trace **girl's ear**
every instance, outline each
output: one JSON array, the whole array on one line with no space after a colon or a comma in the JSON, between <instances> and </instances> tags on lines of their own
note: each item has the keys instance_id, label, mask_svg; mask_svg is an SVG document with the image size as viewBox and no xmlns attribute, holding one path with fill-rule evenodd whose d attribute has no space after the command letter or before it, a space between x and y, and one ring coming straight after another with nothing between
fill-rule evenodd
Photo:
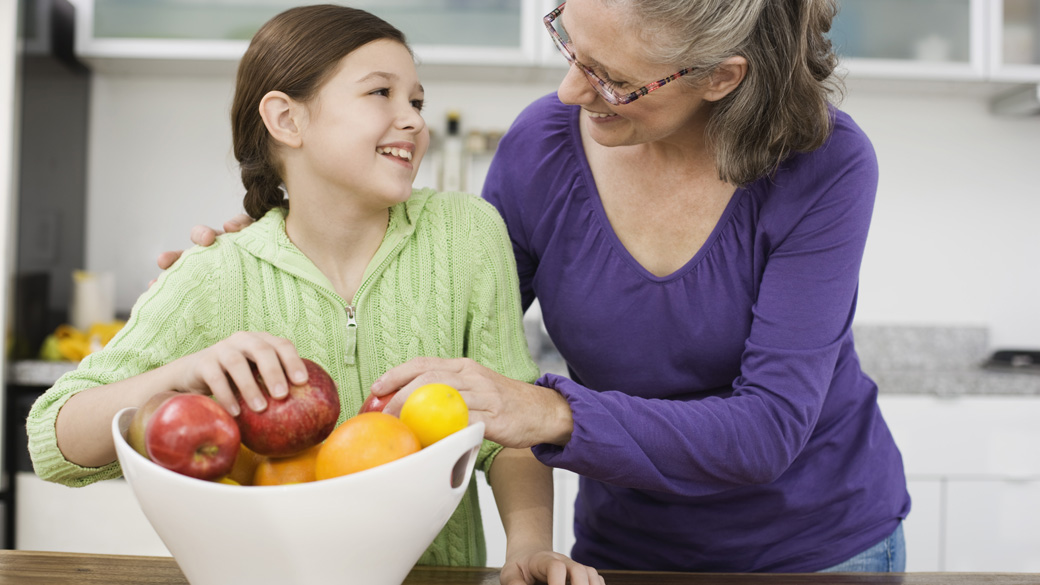
<instances>
[{"instance_id":1,"label":"girl's ear","mask_svg":"<svg viewBox=\"0 0 1040 585\"><path fill-rule=\"evenodd\" d=\"M260 114L269 133L277 141L292 148L297 148L302 145L301 121L300 116L303 115L303 109L300 104L281 91L269 91L261 100L259 107Z\"/></svg>"},{"instance_id":2,"label":"girl's ear","mask_svg":"<svg viewBox=\"0 0 1040 585\"><path fill-rule=\"evenodd\" d=\"M744 79L747 73L747 60L742 56L731 56L718 65L712 73L703 99L710 101L716 101L721 99L737 88Z\"/></svg>"}]
</instances>

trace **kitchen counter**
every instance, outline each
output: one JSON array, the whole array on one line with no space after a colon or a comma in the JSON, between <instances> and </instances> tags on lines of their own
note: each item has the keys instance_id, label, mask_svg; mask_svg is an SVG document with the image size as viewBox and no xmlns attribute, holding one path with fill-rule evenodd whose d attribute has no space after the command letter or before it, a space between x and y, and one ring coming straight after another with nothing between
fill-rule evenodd
<instances>
[{"instance_id":1,"label":"kitchen counter","mask_svg":"<svg viewBox=\"0 0 1040 585\"><path fill-rule=\"evenodd\" d=\"M28 551L0 550L0 585L77 585L95 583L110 585L134 584L171 585L188 585L186 580L171 557L122 556ZM605 581L611 585L894 585L975 585L980 584L1001 585L1040 584L1040 575L1020 573L991 573L793 574L696 574L649 572L602 571ZM422 567L411 572L403 585L499 585L498 570L493 568L468 568Z\"/></svg>"},{"instance_id":2,"label":"kitchen counter","mask_svg":"<svg viewBox=\"0 0 1040 585\"><path fill-rule=\"evenodd\" d=\"M880 395L915 395L944 397L973 396L1040 396L1040 369L1024 368L1002 371L984 368L983 364L992 352L988 331L985 327L961 326L923 326L858 324L853 327L857 351L863 370L877 383ZM525 319L525 326L531 351L542 371L567 376L566 366L542 326Z\"/></svg>"},{"instance_id":3,"label":"kitchen counter","mask_svg":"<svg viewBox=\"0 0 1040 585\"><path fill-rule=\"evenodd\" d=\"M981 367L992 351L987 329L983 327L953 326L854 325L854 334L862 368L877 384L882 395L924 395L945 397L964 396L1040 396L1040 369L1021 368L1022 372L1011 369L1002 371ZM9 375L8 383L28 386L49 387L64 373L77 367L75 362L50 362L26 360L14 362ZM525 319L529 345L541 371L568 376L566 366L540 323Z\"/></svg>"},{"instance_id":4,"label":"kitchen counter","mask_svg":"<svg viewBox=\"0 0 1040 585\"><path fill-rule=\"evenodd\" d=\"M1001 370L982 367L993 352L986 327L954 326L911 326L855 325L854 330L857 351L863 370L877 383L880 394L921 395L944 397L971 396L1040 396L1040 376L1034 368L1008 368Z\"/></svg>"}]
</instances>

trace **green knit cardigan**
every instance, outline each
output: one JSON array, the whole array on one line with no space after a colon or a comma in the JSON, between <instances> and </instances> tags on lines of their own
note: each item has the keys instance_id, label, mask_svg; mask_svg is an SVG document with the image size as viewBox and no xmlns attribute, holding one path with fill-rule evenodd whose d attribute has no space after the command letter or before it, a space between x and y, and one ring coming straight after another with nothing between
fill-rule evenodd
<instances>
[{"instance_id":1,"label":"green knit cardigan","mask_svg":"<svg viewBox=\"0 0 1040 585\"><path fill-rule=\"evenodd\" d=\"M43 479L76 487L122 475L117 462L98 468L83 468L66 460L56 445L55 418L65 401L81 390L126 379L203 349L239 331L264 331L293 341L300 355L323 365L337 383L342 406L340 422L357 412L372 382L386 370L416 356L468 357L510 378L532 382L539 372L530 356L523 330L515 261L504 224L494 207L474 195L423 190L391 209L388 230L353 300L341 299L329 281L285 234L285 211L276 208L242 232L220 236L214 246L192 248L137 300L126 325L105 348L88 356L36 401L27 418L29 448L36 473ZM483 566L487 557L475 482L471 479L468 491L449 522L422 557L419 564ZM486 472L501 447L485 440L475 466Z\"/></svg>"}]
</instances>

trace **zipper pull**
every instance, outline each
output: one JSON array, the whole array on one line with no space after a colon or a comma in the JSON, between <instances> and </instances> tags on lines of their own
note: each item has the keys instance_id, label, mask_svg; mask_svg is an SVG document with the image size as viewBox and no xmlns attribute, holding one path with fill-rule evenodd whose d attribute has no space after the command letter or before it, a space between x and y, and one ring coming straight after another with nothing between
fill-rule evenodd
<instances>
[{"instance_id":1,"label":"zipper pull","mask_svg":"<svg viewBox=\"0 0 1040 585\"><path fill-rule=\"evenodd\" d=\"M355 365L356 341L356 332L357 328L356 311L354 305L350 305L346 307L347 324L346 331L346 346L345 363L351 365Z\"/></svg>"}]
</instances>

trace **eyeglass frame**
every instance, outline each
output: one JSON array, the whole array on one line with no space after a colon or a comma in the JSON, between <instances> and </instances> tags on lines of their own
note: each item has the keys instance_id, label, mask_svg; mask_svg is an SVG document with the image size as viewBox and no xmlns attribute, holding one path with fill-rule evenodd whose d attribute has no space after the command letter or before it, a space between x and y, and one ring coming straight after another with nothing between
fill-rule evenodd
<instances>
[{"instance_id":1,"label":"eyeglass frame","mask_svg":"<svg viewBox=\"0 0 1040 585\"><path fill-rule=\"evenodd\" d=\"M563 11L567 2L563 2L559 6L544 17L543 21L557 48L569 63L578 67L596 92L612 105L625 105L653 91L670 82L698 69L697 67L685 68L674 74L663 79L647 84L633 92L622 95L607 87L609 83L601 78L587 66L578 61L574 54L560 36L553 23Z\"/></svg>"}]
</instances>

